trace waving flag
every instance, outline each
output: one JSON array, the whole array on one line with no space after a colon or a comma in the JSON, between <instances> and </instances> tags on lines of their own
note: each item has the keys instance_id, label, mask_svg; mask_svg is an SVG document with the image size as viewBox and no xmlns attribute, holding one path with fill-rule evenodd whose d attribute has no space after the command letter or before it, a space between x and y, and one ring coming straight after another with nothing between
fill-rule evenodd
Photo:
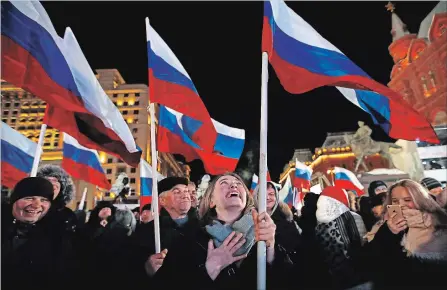
<instances>
[{"instance_id":1,"label":"waving flag","mask_svg":"<svg viewBox=\"0 0 447 290\"><path fill-rule=\"evenodd\" d=\"M147 39L149 82L149 92L151 102L166 106L186 116L198 124L190 138L205 151L212 152L217 136L216 130L213 125L211 118L192 81L190 77L170 48L152 27L148 24L147 31Z\"/></svg>"},{"instance_id":2,"label":"waving flag","mask_svg":"<svg viewBox=\"0 0 447 290\"><path fill-rule=\"evenodd\" d=\"M158 151L183 155L188 162L197 159L201 159L204 165L206 172L213 175L224 173L228 171L234 171L244 148L245 134L245 130L230 127L216 121L212 120L213 125L218 134L213 145L213 152L208 152L193 141L191 136L196 132L201 125L195 120L183 114L165 106L160 106L159 124L157 138L157 145Z\"/></svg>"},{"instance_id":3,"label":"waving flag","mask_svg":"<svg viewBox=\"0 0 447 290\"><path fill-rule=\"evenodd\" d=\"M311 178L313 170L309 167L302 163L297 160L296 159L295 173L293 181L293 185L300 190L304 188L309 190L310 188L311 182Z\"/></svg>"},{"instance_id":4,"label":"waving flag","mask_svg":"<svg viewBox=\"0 0 447 290\"><path fill-rule=\"evenodd\" d=\"M111 186L110 182L108 181L100 162L98 154L96 150L89 149L79 144L77 140L67 134L64 134L62 167L72 176L105 189L110 190Z\"/></svg>"},{"instance_id":5,"label":"waving flag","mask_svg":"<svg viewBox=\"0 0 447 290\"><path fill-rule=\"evenodd\" d=\"M282 201L286 202L286 200L289 200L290 203L293 203L293 188L292 181L290 177L290 175L288 175L284 184L282 187L279 191L279 200Z\"/></svg>"},{"instance_id":6,"label":"waving flag","mask_svg":"<svg viewBox=\"0 0 447 290\"><path fill-rule=\"evenodd\" d=\"M82 145L88 148L100 150L119 157L131 166L137 166L142 152L137 149L132 135L126 123L118 110L113 104L99 84L71 30L67 28L64 38L58 36L45 10L38 1L2 1L1 5L2 25L1 46L2 78L9 82L30 92L47 102L47 108L44 123L71 135Z\"/></svg>"},{"instance_id":7,"label":"waving flag","mask_svg":"<svg viewBox=\"0 0 447 290\"><path fill-rule=\"evenodd\" d=\"M354 190L357 194L357 196L360 196L364 194L364 187L357 178L354 173L346 169L338 167L334 167L334 178L335 186L348 190Z\"/></svg>"},{"instance_id":8,"label":"waving flag","mask_svg":"<svg viewBox=\"0 0 447 290\"><path fill-rule=\"evenodd\" d=\"M141 159L140 166L140 208L141 208L146 204L148 204L152 202L152 194L153 176L154 176L151 165L147 162L146 161ZM156 172L157 178L157 182L165 178L163 175L158 172Z\"/></svg>"},{"instance_id":9,"label":"waving flag","mask_svg":"<svg viewBox=\"0 0 447 290\"><path fill-rule=\"evenodd\" d=\"M375 81L338 49L324 38L281 0L264 1L264 19L262 45L262 50L269 53L269 60L283 86L288 92L297 94L306 92L319 87L328 85L356 89L355 94L358 101L357 105L371 115L375 122L378 122L390 137L398 139L414 140L418 139L429 142L438 144L439 140L429 122L404 101L402 97L391 89ZM377 118L384 118L379 122Z\"/></svg>"},{"instance_id":10,"label":"waving flag","mask_svg":"<svg viewBox=\"0 0 447 290\"><path fill-rule=\"evenodd\" d=\"M38 145L4 123L2 123L1 130L1 184L9 188L13 188L20 180L28 176L31 172L35 153Z\"/></svg>"}]
</instances>

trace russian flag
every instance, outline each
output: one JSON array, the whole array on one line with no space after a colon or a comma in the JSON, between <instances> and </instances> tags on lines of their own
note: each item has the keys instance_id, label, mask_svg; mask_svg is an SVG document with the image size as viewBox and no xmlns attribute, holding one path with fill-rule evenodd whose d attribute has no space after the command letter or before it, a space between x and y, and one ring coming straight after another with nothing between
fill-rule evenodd
<instances>
[{"instance_id":1,"label":"russian flag","mask_svg":"<svg viewBox=\"0 0 447 290\"><path fill-rule=\"evenodd\" d=\"M313 171L311 168L302 163L297 160L296 159L295 173L294 177L293 182L294 187L301 189L305 188L306 189L310 189L311 182L311 178Z\"/></svg>"},{"instance_id":2,"label":"russian flag","mask_svg":"<svg viewBox=\"0 0 447 290\"><path fill-rule=\"evenodd\" d=\"M38 145L17 131L13 129L6 124L2 122L1 131L1 184L9 188L13 188L20 180L28 176L31 172L35 153Z\"/></svg>"},{"instance_id":3,"label":"russian flag","mask_svg":"<svg viewBox=\"0 0 447 290\"><path fill-rule=\"evenodd\" d=\"M334 167L334 178L335 186L348 190L354 190L357 194L357 196L360 196L364 194L364 187L357 178L354 173L346 169L338 167Z\"/></svg>"},{"instance_id":4,"label":"russian flag","mask_svg":"<svg viewBox=\"0 0 447 290\"><path fill-rule=\"evenodd\" d=\"M63 38L58 36L49 17L41 4L37 1L2 1L1 5L2 25L1 46L2 78L46 101L47 107L44 123L71 135L82 145L88 148L99 150L117 156L132 166L137 166L142 152L137 149L132 135L126 123L118 110L101 87L83 54L78 43L71 30L68 27Z\"/></svg>"},{"instance_id":5,"label":"russian flag","mask_svg":"<svg viewBox=\"0 0 447 290\"><path fill-rule=\"evenodd\" d=\"M372 115L373 119L377 113L383 113L382 117L387 120L388 126L382 126L389 136L396 139L416 140L417 139L438 144L439 140L429 122L412 108L400 95L389 88L375 81L338 49L324 38L281 0L264 1L264 12L262 50L269 53L269 60L285 90L291 93L300 94L322 86L338 86L356 89L357 98L362 99L360 107ZM373 91L366 93L361 90Z\"/></svg>"},{"instance_id":6,"label":"russian flag","mask_svg":"<svg viewBox=\"0 0 447 290\"><path fill-rule=\"evenodd\" d=\"M165 106L159 105L159 124L157 136L157 149L161 152L180 154L184 156L187 162L197 159L201 159L204 165L205 171L210 174L215 175L224 173L228 171L234 171L236 167L243 150L245 141L245 131L241 129L229 127L219 122L212 120L213 125L218 134L213 145L213 152L208 152L192 140L192 137L201 125L201 122Z\"/></svg>"},{"instance_id":7,"label":"russian flag","mask_svg":"<svg viewBox=\"0 0 447 290\"><path fill-rule=\"evenodd\" d=\"M153 179L154 173L153 175L152 167L149 163L142 159L141 158L140 165L140 208L144 207L143 206L152 202L152 193ZM157 171L157 175L158 181L159 181L165 178L163 175L158 172Z\"/></svg>"},{"instance_id":8,"label":"russian flag","mask_svg":"<svg viewBox=\"0 0 447 290\"><path fill-rule=\"evenodd\" d=\"M194 134L189 137L205 151L212 152L217 136L217 132L212 123L211 118L190 77L180 62L169 47L153 28L149 24L147 19L147 39L149 82L149 92L151 102L166 106L197 121L201 122L199 126L195 129Z\"/></svg>"},{"instance_id":9,"label":"russian flag","mask_svg":"<svg viewBox=\"0 0 447 290\"><path fill-rule=\"evenodd\" d=\"M100 162L98 154L96 150L89 149L79 144L79 142L74 138L67 134L64 134L62 167L72 176L98 186L99 187L109 190L111 189L111 185L106 176Z\"/></svg>"},{"instance_id":10,"label":"russian flag","mask_svg":"<svg viewBox=\"0 0 447 290\"><path fill-rule=\"evenodd\" d=\"M293 187L291 179L289 174L287 177L285 182L281 189L280 189L278 194L279 196L279 200L287 203L288 202L291 204L289 205L293 204Z\"/></svg>"}]
</instances>

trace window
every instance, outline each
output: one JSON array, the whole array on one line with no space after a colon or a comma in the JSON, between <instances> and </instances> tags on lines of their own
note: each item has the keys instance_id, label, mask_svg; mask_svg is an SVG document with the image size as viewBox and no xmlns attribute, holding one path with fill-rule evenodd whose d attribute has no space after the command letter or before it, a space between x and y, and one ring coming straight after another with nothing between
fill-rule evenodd
<instances>
[{"instance_id":1,"label":"window","mask_svg":"<svg viewBox=\"0 0 447 290\"><path fill-rule=\"evenodd\" d=\"M55 134L55 138L57 138L61 135L58 133L57 133Z\"/></svg>"},{"instance_id":2,"label":"window","mask_svg":"<svg viewBox=\"0 0 447 290\"><path fill-rule=\"evenodd\" d=\"M139 110L135 110L134 109L133 114L138 114L139 112Z\"/></svg>"},{"instance_id":3,"label":"window","mask_svg":"<svg viewBox=\"0 0 447 290\"><path fill-rule=\"evenodd\" d=\"M17 115L18 111L13 111L13 115Z\"/></svg>"},{"instance_id":4,"label":"window","mask_svg":"<svg viewBox=\"0 0 447 290\"><path fill-rule=\"evenodd\" d=\"M118 96L118 94L113 94L113 98L117 98Z\"/></svg>"},{"instance_id":5,"label":"window","mask_svg":"<svg viewBox=\"0 0 447 290\"><path fill-rule=\"evenodd\" d=\"M122 112L123 115L127 115L128 113L128 111L126 110Z\"/></svg>"},{"instance_id":6,"label":"window","mask_svg":"<svg viewBox=\"0 0 447 290\"><path fill-rule=\"evenodd\" d=\"M123 103L124 106L128 106L128 102L127 101Z\"/></svg>"},{"instance_id":7,"label":"window","mask_svg":"<svg viewBox=\"0 0 447 290\"><path fill-rule=\"evenodd\" d=\"M53 145L55 147L59 146L58 145L58 142L54 142Z\"/></svg>"},{"instance_id":8,"label":"window","mask_svg":"<svg viewBox=\"0 0 447 290\"><path fill-rule=\"evenodd\" d=\"M5 111L2 113L6 116L9 115L9 111Z\"/></svg>"},{"instance_id":9,"label":"window","mask_svg":"<svg viewBox=\"0 0 447 290\"><path fill-rule=\"evenodd\" d=\"M11 122L12 123L16 123L16 119L12 119Z\"/></svg>"},{"instance_id":10,"label":"window","mask_svg":"<svg viewBox=\"0 0 447 290\"><path fill-rule=\"evenodd\" d=\"M124 94L124 97L128 97L129 94L125 93L127 94Z\"/></svg>"},{"instance_id":11,"label":"window","mask_svg":"<svg viewBox=\"0 0 447 290\"><path fill-rule=\"evenodd\" d=\"M126 168L124 167L118 167L117 170L117 174L121 174L120 173L126 172Z\"/></svg>"},{"instance_id":12,"label":"window","mask_svg":"<svg viewBox=\"0 0 447 290\"><path fill-rule=\"evenodd\" d=\"M135 104L135 106L138 106L139 105L139 101L136 101Z\"/></svg>"},{"instance_id":13,"label":"window","mask_svg":"<svg viewBox=\"0 0 447 290\"><path fill-rule=\"evenodd\" d=\"M113 163L113 159L111 158L110 157L107 161L107 163Z\"/></svg>"},{"instance_id":14,"label":"window","mask_svg":"<svg viewBox=\"0 0 447 290\"><path fill-rule=\"evenodd\" d=\"M138 129L137 128L133 128L132 131L132 133L137 133L138 131Z\"/></svg>"},{"instance_id":15,"label":"window","mask_svg":"<svg viewBox=\"0 0 447 290\"><path fill-rule=\"evenodd\" d=\"M136 179L134 178L130 178L130 184L135 184L136 183Z\"/></svg>"},{"instance_id":16,"label":"window","mask_svg":"<svg viewBox=\"0 0 447 290\"><path fill-rule=\"evenodd\" d=\"M140 93L135 93L135 97L139 97L140 95Z\"/></svg>"},{"instance_id":17,"label":"window","mask_svg":"<svg viewBox=\"0 0 447 290\"><path fill-rule=\"evenodd\" d=\"M14 107L19 107L20 105L20 103L16 103L15 102Z\"/></svg>"},{"instance_id":18,"label":"window","mask_svg":"<svg viewBox=\"0 0 447 290\"><path fill-rule=\"evenodd\" d=\"M12 105L10 103L6 103L5 106L7 108L8 108Z\"/></svg>"},{"instance_id":19,"label":"window","mask_svg":"<svg viewBox=\"0 0 447 290\"><path fill-rule=\"evenodd\" d=\"M108 174L112 174L112 169L107 169L106 172Z\"/></svg>"},{"instance_id":20,"label":"window","mask_svg":"<svg viewBox=\"0 0 447 290\"><path fill-rule=\"evenodd\" d=\"M6 123L7 121L7 119L2 119L2 121Z\"/></svg>"},{"instance_id":21,"label":"window","mask_svg":"<svg viewBox=\"0 0 447 290\"><path fill-rule=\"evenodd\" d=\"M51 144L47 142L43 144L45 145L43 146L50 146Z\"/></svg>"},{"instance_id":22,"label":"window","mask_svg":"<svg viewBox=\"0 0 447 290\"><path fill-rule=\"evenodd\" d=\"M136 168L131 168L130 171L132 173L136 173Z\"/></svg>"}]
</instances>

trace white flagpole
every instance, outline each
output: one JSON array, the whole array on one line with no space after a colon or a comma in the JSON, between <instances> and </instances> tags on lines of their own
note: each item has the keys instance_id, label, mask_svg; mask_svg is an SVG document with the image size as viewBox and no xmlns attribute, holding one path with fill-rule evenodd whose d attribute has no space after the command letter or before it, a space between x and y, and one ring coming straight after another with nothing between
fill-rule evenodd
<instances>
[{"instance_id":1,"label":"white flagpole","mask_svg":"<svg viewBox=\"0 0 447 290\"><path fill-rule=\"evenodd\" d=\"M36 148L35 155L33 162L32 171L31 169L30 177L35 177L37 173L38 168L43 150L44 139L47 126L46 124L42 123L39 138L38 143Z\"/></svg>"},{"instance_id":2,"label":"white flagpole","mask_svg":"<svg viewBox=\"0 0 447 290\"><path fill-rule=\"evenodd\" d=\"M154 223L155 245L155 249L156 253L161 253L160 236L159 216L158 203L158 186L157 181L158 183L157 172L157 155L155 137L156 139L155 124L155 104L152 102L150 102L150 109L151 127L150 125L151 133L151 153L153 181L152 192L152 204L151 206L153 210L154 214ZM145 18L146 25L147 41L149 41L149 18ZM149 54L148 59L149 61ZM150 101L150 95L149 98Z\"/></svg>"},{"instance_id":3,"label":"white flagpole","mask_svg":"<svg viewBox=\"0 0 447 290\"><path fill-rule=\"evenodd\" d=\"M78 207L78 210L83 210L86 197L88 189L86 188L88 187L85 187L83 193L83 195L82 195L80 203Z\"/></svg>"},{"instance_id":4,"label":"white flagpole","mask_svg":"<svg viewBox=\"0 0 447 290\"><path fill-rule=\"evenodd\" d=\"M259 183L259 198L258 213L260 214L266 211L266 200L267 178L267 127L268 107L268 92L267 88L268 84L268 56L267 52L262 52L262 73L261 80L262 78L261 89L261 123L260 138ZM257 244L257 290L266 290L266 243L260 240Z\"/></svg>"}]
</instances>

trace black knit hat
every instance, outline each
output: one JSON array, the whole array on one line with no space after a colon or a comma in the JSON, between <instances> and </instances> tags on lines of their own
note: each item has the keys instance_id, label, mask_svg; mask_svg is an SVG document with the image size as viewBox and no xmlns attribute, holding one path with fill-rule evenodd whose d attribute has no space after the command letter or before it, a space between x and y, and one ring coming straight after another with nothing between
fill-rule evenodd
<instances>
[{"instance_id":1,"label":"black knit hat","mask_svg":"<svg viewBox=\"0 0 447 290\"><path fill-rule=\"evenodd\" d=\"M150 204L145 204L142 208L141 212L145 211L146 210L151 210L151 204L149 203Z\"/></svg>"},{"instance_id":2,"label":"black knit hat","mask_svg":"<svg viewBox=\"0 0 447 290\"><path fill-rule=\"evenodd\" d=\"M420 183L426 188L429 190L431 190L435 188L441 187L442 189L442 184L437 180L433 178L429 177L425 177L427 178L423 178Z\"/></svg>"},{"instance_id":3,"label":"black knit hat","mask_svg":"<svg viewBox=\"0 0 447 290\"><path fill-rule=\"evenodd\" d=\"M383 186L386 188L387 188L387 184L380 180L376 180L376 181L371 182L368 188L368 195L371 197L376 195L375 191L378 187Z\"/></svg>"},{"instance_id":4,"label":"black knit hat","mask_svg":"<svg viewBox=\"0 0 447 290\"><path fill-rule=\"evenodd\" d=\"M175 186L181 184L188 186L188 179L187 179L183 177L168 177L158 182L158 193L160 194L166 191L172 190L171 189Z\"/></svg>"},{"instance_id":5,"label":"black knit hat","mask_svg":"<svg viewBox=\"0 0 447 290\"><path fill-rule=\"evenodd\" d=\"M52 183L46 179L41 177L28 177L19 181L14 188L11 194L10 199L10 203L13 204L18 200L25 197L36 196L40 196L46 198L51 201L53 201L54 192Z\"/></svg>"}]
</instances>

